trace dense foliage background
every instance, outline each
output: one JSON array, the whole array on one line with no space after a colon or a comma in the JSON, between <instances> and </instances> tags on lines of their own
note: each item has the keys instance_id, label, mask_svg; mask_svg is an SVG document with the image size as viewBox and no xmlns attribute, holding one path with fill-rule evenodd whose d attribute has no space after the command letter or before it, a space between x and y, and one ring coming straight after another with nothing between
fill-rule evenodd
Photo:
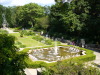
<instances>
[{"instance_id":1,"label":"dense foliage background","mask_svg":"<svg viewBox=\"0 0 100 75\"><path fill-rule=\"evenodd\" d=\"M9 27L17 27L21 29L26 29L30 28L35 31L43 31L50 35L52 38L52 36L62 38L60 37L64 37L66 39L72 40L72 38L75 42L78 39L84 38L85 39L87 43L95 43L99 42L100 44L100 28L99 30L100 24L100 1L98 0L73 0L69 3L70 2L64 2L61 0L55 0L56 2L56 4L51 6L44 6L44 7L34 3L30 3L23 6L3 7L5 6L0 5L0 27L2 27L2 13L5 13L6 15L6 19L9 25Z\"/></svg>"}]
</instances>

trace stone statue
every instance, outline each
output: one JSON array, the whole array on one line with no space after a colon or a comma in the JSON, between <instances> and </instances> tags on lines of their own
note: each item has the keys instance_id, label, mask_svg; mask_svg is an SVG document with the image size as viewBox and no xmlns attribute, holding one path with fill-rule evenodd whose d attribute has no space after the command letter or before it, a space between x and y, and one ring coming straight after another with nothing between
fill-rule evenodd
<instances>
[{"instance_id":1,"label":"stone statue","mask_svg":"<svg viewBox=\"0 0 100 75\"><path fill-rule=\"evenodd\" d=\"M3 21L2 26L4 27L2 28L6 28L8 24L5 17L5 16L4 12L2 15Z\"/></svg>"},{"instance_id":2,"label":"stone statue","mask_svg":"<svg viewBox=\"0 0 100 75\"><path fill-rule=\"evenodd\" d=\"M83 48L85 47L85 39L81 39L81 43Z\"/></svg>"}]
</instances>

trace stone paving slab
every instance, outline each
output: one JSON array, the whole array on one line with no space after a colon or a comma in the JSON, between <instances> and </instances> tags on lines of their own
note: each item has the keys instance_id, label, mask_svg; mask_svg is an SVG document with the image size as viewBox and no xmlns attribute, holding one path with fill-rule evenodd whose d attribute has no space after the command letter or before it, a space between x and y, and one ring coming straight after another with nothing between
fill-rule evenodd
<instances>
[{"instance_id":1,"label":"stone paving slab","mask_svg":"<svg viewBox=\"0 0 100 75\"><path fill-rule=\"evenodd\" d=\"M95 51L94 52L95 56L96 54L96 58L93 62L99 65L100 65L100 53Z\"/></svg>"},{"instance_id":2,"label":"stone paving slab","mask_svg":"<svg viewBox=\"0 0 100 75\"><path fill-rule=\"evenodd\" d=\"M31 69L27 68L24 70L26 75L37 75L37 69Z\"/></svg>"}]
</instances>

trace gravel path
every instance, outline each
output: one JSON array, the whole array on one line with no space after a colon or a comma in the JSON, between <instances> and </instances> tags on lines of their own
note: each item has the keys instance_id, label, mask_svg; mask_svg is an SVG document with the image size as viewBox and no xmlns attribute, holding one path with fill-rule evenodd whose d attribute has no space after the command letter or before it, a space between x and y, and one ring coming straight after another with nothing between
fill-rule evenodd
<instances>
[{"instance_id":1,"label":"gravel path","mask_svg":"<svg viewBox=\"0 0 100 75\"><path fill-rule=\"evenodd\" d=\"M14 32L14 31L8 28L4 29L6 30L10 33L17 33L19 32Z\"/></svg>"}]
</instances>

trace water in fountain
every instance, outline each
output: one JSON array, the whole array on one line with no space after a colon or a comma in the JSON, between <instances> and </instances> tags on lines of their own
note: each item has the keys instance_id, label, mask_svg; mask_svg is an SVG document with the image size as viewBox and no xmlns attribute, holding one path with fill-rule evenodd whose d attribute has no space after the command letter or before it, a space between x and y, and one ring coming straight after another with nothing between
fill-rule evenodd
<instances>
[{"instance_id":1,"label":"water in fountain","mask_svg":"<svg viewBox=\"0 0 100 75\"><path fill-rule=\"evenodd\" d=\"M57 41L57 39L55 39L55 45L54 50L54 54L57 55L58 53Z\"/></svg>"},{"instance_id":2,"label":"water in fountain","mask_svg":"<svg viewBox=\"0 0 100 75\"><path fill-rule=\"evenodd\" d=\"M67 59L72 57L76 57L81 55L80 52L81 51L73 47L68 47L58 46L59 49L56 51L55 52L54 47L48 48L35 49L30 51L29 54L30 58L35 61L40 61L40 60L48 62L52 62L60 60Z\"/></svg>"}]
</instances>

